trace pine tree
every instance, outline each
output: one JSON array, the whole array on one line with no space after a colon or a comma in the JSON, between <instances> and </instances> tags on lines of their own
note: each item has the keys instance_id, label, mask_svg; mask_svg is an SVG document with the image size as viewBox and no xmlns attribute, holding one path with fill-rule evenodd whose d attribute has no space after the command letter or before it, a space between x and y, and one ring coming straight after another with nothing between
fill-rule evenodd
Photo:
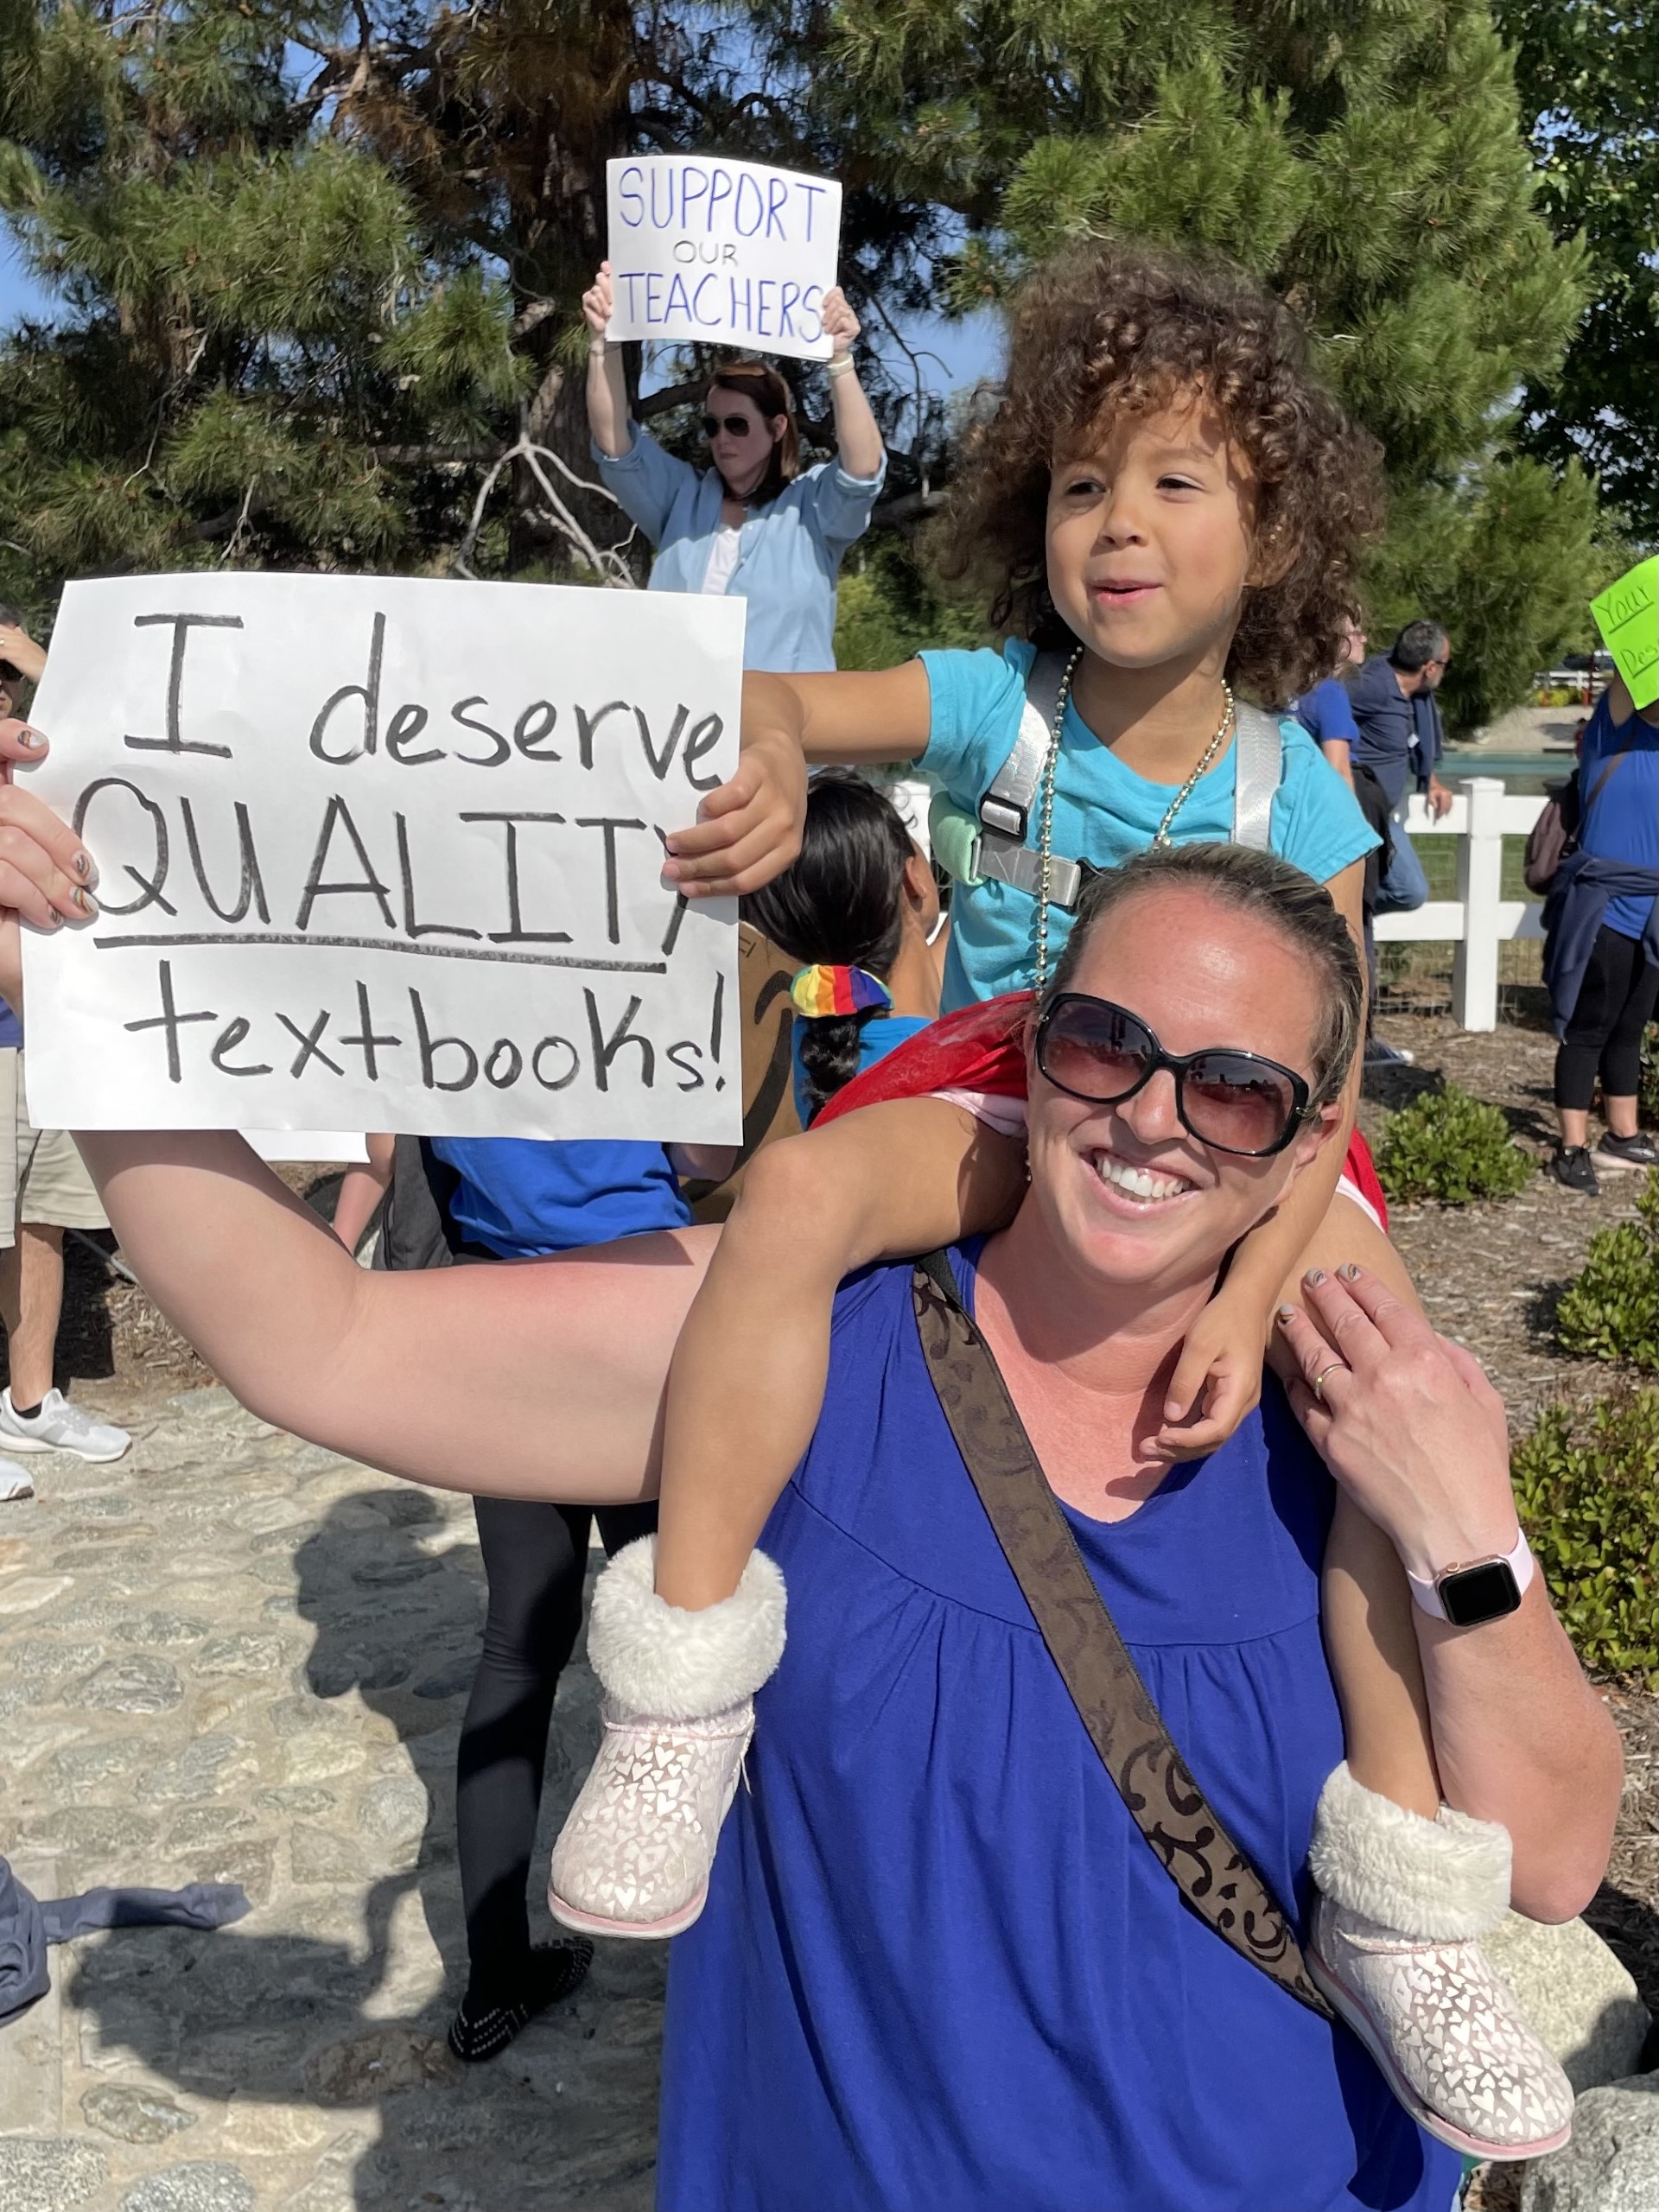
<instances>
[{"instance_id":1,"label":"pine tree","mask_svg":"<svg viewBox=\"0 0 1659 2212\"><path fill-rule=\"evenodd\" d=\"M0 346L0 592L99 567L220 562L615 575L616 512L588 493L578 295L603 251L604 160L624 150L699 147L838 174L846 187L843 277L873 326L944 296L963 308L1000 297L1026 263L1068 237L1108 224L1227 251L1293 302L1313 325L1328 374L1382 441L1402 493L1442 492L1490 454L1517 388L1548 380L1580 311L1584 254L1539 219L1508 57L1477 0L734 0L715 10L690 0L364 0L306 7L289 0L0 0L0 209L66 311ZM901 496L939 459L936 404L893 473ZM822 376L795 369L808 426L827 427ZM693 359L683 389L655 402L668 435L690 435L671 405L697 391Z\"/></svg>"}]
</instances>

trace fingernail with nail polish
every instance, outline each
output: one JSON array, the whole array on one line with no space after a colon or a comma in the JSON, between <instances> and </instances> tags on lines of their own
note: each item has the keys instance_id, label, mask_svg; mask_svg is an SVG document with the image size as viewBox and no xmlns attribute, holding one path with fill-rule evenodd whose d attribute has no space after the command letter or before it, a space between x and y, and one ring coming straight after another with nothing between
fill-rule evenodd
<instances>
[{"instance_id":1,"label":"fingernail with nail polish","mask_svg":"<svg viewBox=\"0 0 1659 2212\"><path fill-rule=\"evenodd\" d=\"M77 887L73 894L73 902L82 913L89 917L95 916L99 911L98 904L86 889Z\"/></svg>"},{"instance_id":2,"label":"fingernail with nail polish","mask_svg":"<svg viewBox=\"0 0 1659 2212\"><path fill-rule=\"evenodd\" d=\"M1309 1287L1321 1286L1326 1279L1325 1271L1321 1269L1309 1270L1305 1277L1305 1281Z\"/></svg>"},{"instance_id":3,"label":"fingernail with nail polish","mask_svg":"<svg viewBox=\"0 0 1659 2212\"><path fill-rule=\"evenodd\" d=\"M1356 1263L1344 1263L1338 1271L1344 1280L1350 1281L1357 1280L1361 1271Z\"/></svg>"},{"instance_id":4,"label":"fingernail with nail polish","mask_svg":"<svg viewBox=\"0 0 1659 2212\"><path fill-rule=\"evenodd\" d=\"M90 855L83 850L75 855L71 862L72 872L84 881L90 880L92 864Z\"/></svg>"},{"instance_id":5,"label":"fingernail with nail polish","mask_svg":"<svg viewBox=\"0 0 1659 2212\"><path fill-rule=\"evenodd\" d=\"M24 726L18 731L18 742L28 749L36 749L44 743L42 734L28 726Z\"/></svg>"},{"instance_id":6,"label":"fingernail with nail polish","mask_svg":"<svg viewBox=\"0 0 1659 2212\"><path fill-rule=\"evenodd\" d=\"M1294 1322L1296 1317L1296 1310L1294 1306L1287 1305L1278 1307L1275 1318L1281 1326L1287 1325Z\"/></svg>"}]
</instances>

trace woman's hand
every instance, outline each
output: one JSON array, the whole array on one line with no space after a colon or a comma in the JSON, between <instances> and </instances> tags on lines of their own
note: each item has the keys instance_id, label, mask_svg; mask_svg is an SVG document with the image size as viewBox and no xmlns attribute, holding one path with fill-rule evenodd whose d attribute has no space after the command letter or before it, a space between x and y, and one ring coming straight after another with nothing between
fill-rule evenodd
<instances>
[{"instance_id":1,"label":"woman's hand","mask_svg":"<svg viewBox=\"0 0 1659 2212\"><path fill-rule=\"evenodd\" d=\"M836 285L825 294L822 311L823 330L832 340L832 359L840 359L849 356L861 333L861 324L841 288Z\"/></svg>"},{"instance_id":2,"label":"woman's hand","mask_svg":"<svg viewBox=\"0 0 1659 2212\"><path fill-rule=\"evenodd\" d=\"M44 672L47 663L46 653L21 625L0 621L0 661L16 668L22 677L31 683L37 683Z\"/></svg>"},{"instance_id":3,"label":"woman's hand","mask_svg":"<svg viewBox=\"0 0 1659 2212\"><path fill-rule=\"evenodd\" d=\"M602 340L613 309L613 293L610 263L607 260L601 263L593 284L582 296L582 305L584 316L594 336Z\"/></svg>"},{"instance_id":4,"label":"woman's hand","mask_svg":"<svg viewBox=\"0 0 1659 2212\"><path fill-rule=\"evenodd\" d=\"M1425 1320L1364 1270L1346 1267L1333 1276L1319 1271L1305 1279L1304 1293L1314 1319L1287 1305L1275 1317L1300 1373L1288 1384L1292 1408L1337 1479L1394 1542L1408 1572L1426 1580L1453 1566L1509 1553L1517 1535L1503 1404L1471 1355L1435 1333Z\"/></svg>"},{"instance_id":5,"label":"woman's hand","mask_svg":"<svg viewBox=\"0 0 1659 2212\"><path fill-rule=\"evenodd\" d=\"M14 769L35 765L46 756L47 739L26 723L15 719L0 721L0 995L21 1012L22 977L19 917L42 930L54 930L65 921L91 919L99 911L92 893L98 874L91 856L70 827L40 800L13 784Z\"/></svg>"}]
</instances>

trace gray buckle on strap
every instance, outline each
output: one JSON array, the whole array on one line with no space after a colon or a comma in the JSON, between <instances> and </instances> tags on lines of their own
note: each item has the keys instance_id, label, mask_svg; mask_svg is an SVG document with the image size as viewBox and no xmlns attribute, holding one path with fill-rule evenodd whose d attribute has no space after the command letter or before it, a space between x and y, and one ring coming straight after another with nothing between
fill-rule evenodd
<instances>
[{"instance_id":1,"label":"gray buckle on strap","mask_svg":"<svg viewBox=\"0 0 1659 2212\"><path fill-rule=\"evenodd\" d=\"M1040 895L1042 868L1040 855L1018 839L989 827L982 830L975 861L975 870L982 880L1001 881L1034 898ZM1080 861L1050 855L1048 904L1074 912L1091 870Z\"/></svg>"}]
</instances>

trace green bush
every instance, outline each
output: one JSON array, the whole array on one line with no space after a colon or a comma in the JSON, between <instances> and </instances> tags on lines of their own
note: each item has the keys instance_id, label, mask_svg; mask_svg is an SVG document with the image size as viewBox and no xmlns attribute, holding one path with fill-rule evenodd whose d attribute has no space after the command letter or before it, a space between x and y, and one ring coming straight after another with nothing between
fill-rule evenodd
<instances>
[{"instance_id":1,"label":"green bush","mask_svg":"<svg viewBox=\"0 0 1659 2212\"><path fill-rule=\"evenodd\" d=\"M1638 1220L1597 1232L1590 1243L1583 1268L1562 1298L1557 1314L1557 1340L1568 1353L1611 1361L1630 1361L1649 1368L1659 1363L1659 1172L1650 1171L1638 1202Z\"/></svg>"},{"instance_id":2,"label":"green bush","mask_svg":"<svg viewBox=\"0 0 1659 2212\"><path fill-rule=\"evenodd\" d=\"M1514 1447L1511 1466L1519 1516L1562 1621L1585 1665L1605 1672L1653 1675L1659 1661L1656 1626L1656 1547L1659 1538L1659 1390L1624 1382L1586 1409L1558 1403L1545 1408L1534 1429Z\"/></svg>"},{"instance_id":3,"label":"green bush","mask_svg":"<svg viewBox=\"0 0 1659 2212\"><path fill-rule=\"evenodd\" d=\"M1638 1101L1640 1122L1650 1127L1659 1126L1659 1023L1649 1023L1644 1032L1641 1047Z\"/></svg>"},{"instance_id":4,"label":"green bush","mask_svg":"<svg viewBox=\"0 0 1659 2212\"><path fill-rule=\"evenodd\" d=\"M1389 1119L1376 1156L1377 1173L1389 1199L1401 1204L1431 1198L1452 1205L1512 1195L1522 1187L1534 1172L1532 1160L1512 1142L1504 1116L1497 1108L1478 1101L1459 1087L1448 1084L1440 1090L1424 1094Z\"/></svg>"}]
</instances>

